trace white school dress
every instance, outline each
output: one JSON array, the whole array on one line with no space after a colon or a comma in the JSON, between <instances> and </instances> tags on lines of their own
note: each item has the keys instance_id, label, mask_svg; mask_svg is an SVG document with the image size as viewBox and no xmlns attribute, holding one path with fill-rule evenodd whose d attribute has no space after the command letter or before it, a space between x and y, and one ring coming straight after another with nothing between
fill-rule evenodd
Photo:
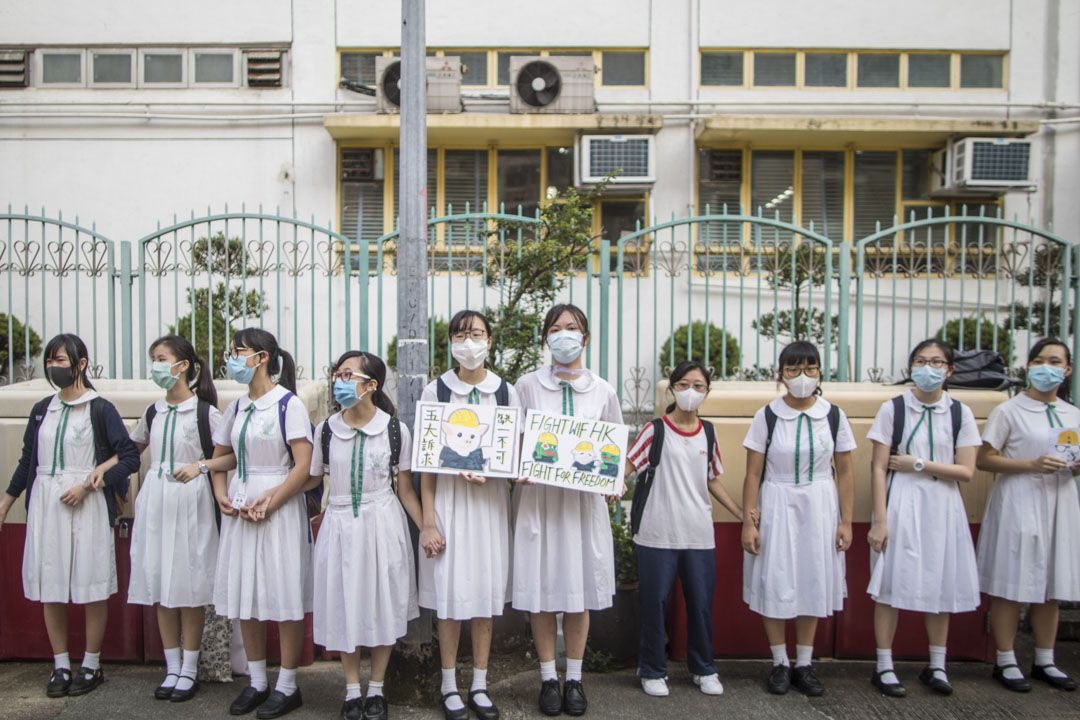
<instances>
[{"instance_id":1,"label":"white school dress","mask_svg":"<svg viewBox=\"0 0 1080 720\"><path fill-rule=\"evenodd\" d=\"M233 619L250 619L278 621L301 620L312 608L312 535L303 493L299 493L262 521L252 522L235 515L222 517L214 590L214 603L217 614ZM215 445L232 445L239 466L229 482L228 495L232 500L241 492L249 505L264 492L283 483L290 469L290 460L280 429L279 400L288 390L276 384L272 389L253 402L247 394L229 405L214 435ZM288 402L285 421L287 437L291 440L302 438L312 441L311 429L306 408L295 395Z\"/></svg>"},{"instance_id":2,"label":"white school dress","mask_svg":"<svg viewBox=\"0 0 1080 720\"><path fill-rule=\"evenodd\" d=\"M537 484L515 488L516 517L514 522L512 604L515 609L530 612L579 612L604 609L612 605L615 588L614 552L607 503L601 494ZM546 366L522 377L515 386L523 408L619 423L623 422L621 408L613 386L587 369L569 384L554 375L553 366Z\"/></svg>"},{"instance_id":3,"label":"white school dress","mask_svg":"<svg viewBox=\"0 0 1080 720\"><path fill-rule=\"evenodd\" d=\"M932 613L957 613L975 610L980 602L974 547L958 481L937 478L925 473L896 473L889 476L887 488L887 519L888 539L884 554L870 551L872 572L867 591L875 601L898 609ZM934 405L924 406L909 389L903 395L906 414L899 453L948 464L954 463L953 438L950 409L954 401L946 392ZM867 436L871 440L891 447L893 426L893 403L883 403ZM969 408L964 406L956 447L978 447L981 443L975 419ZM930 442L931 424L933 431L933 449Z\"/></svg>"},{"instance_id":4,"label":"white school dress","mask_svg":"<svg viewBox=\"0 0 1080 720\"><path fill-rule=\"evenodd\" d=\"M660 459L634 541L635 545L661 549L689 549L714 550L715 536L708 482L723 473L718 442L708 449L706 435L700 420L697 429L691 434L678 429L666 416L662 418L665 425ZM640 474L649 464L649 453L654 437L653 423L647 423L628 452L628 458Z\"/></svg>"},{"instance_id":5,"label":"white school dress","mask_svg":"<svg viewBox=\"0 0 1080 720\"><path fill-rule=\"evenodd\" d=\"M219 535L215 517L216 503L209 477L201 475L186 483L177 482L172 474L175 470L204 458L198 430L197 415L198 398L194 396L173 407L162 397L155 404L156 416L148 433L145 412L131 435L132 442L148 445L151 455L151 463L136 499L130 554L132 563L127 602L140 605L160 604L169 608L201 607L212 603ZM209 419L212 432L221 424L222 414L211 406Z\"/></svg>"},{"instance_id":6,"label":"white school dress","mask_svg":"<svg viewBox=\"0 0 1080 720\"><path fill-rule=\"evenodd\" d=\"M405 512L392 486L390 472L391 453L388 429L391 416L378 409L374 417L360 431L346 424L340 412L327 419L332 432L329 463L323 462L321 442L323 423L317 427L310 474L319 478L329 472L328 502L315 547L314 641L331 651L352 652L358 647L391 646L407 632L407 621L418 617L413 551ZM410 470L411 445L408 427L401 426L400 472Z\"/></svg>"},{"instance_id":7,"label":"white school dress","mask_svg":"<svg viewBox=\"0 0 1080 720\"><path fill-rule=\"evenodd\" d=\"M1051 600L1080 601L1080 502L1071 470L1066 469L1053 474L1019 473L999 473L990 492L979 536L977 557L981 590L990 595L1018 602L1041 603ZM1080 427L1080 410L1065 401L1057 401L1050 406L1022 393L992 410L981 438L1008 458L1031 459L1048 453L1052 428Z\"/></svg>"},{"instance_id":8,"label":"white school dress","mask_svg":"<svg viewBox=\"0 0 1080 720\"><path fill-rule=\"evenodd\" d=\"M88 493L75 508L62 503L59 498L70 488L82 484L96 466L94 440L90 414L90 401L99 395L91 389L71 403L64 403L55 394L50 402L38 430L36 476L29 502L22 569L24 594L27 599L45 603L72 603L83 604L105 600L118 590L113 535L104 493L113 491L109 487Z\"/></svg>"},{"instance_id":9,"label":"white school dress","mask_svg":"<svg viewBox=\"0 0 1080 720\"><path fill-rule=\"evenodd\" d=\"M511 540L509 483L503 479L488 479L483 485L475 485L456 475L436 474L435 511L437 529L446 541L445 550L431 559L419 553L419 605L434 610L438 618L462 620L500 616L510 596L510 580ZM474 386L464 382L451 370L441 376L451 393L450 402L496 405L495 393L503 380L489 370L483 381ZM424 388L421 402L437 402L436 381ZM521 407L515 389L508 385L510 407Z\"/></svg>"},{"instance_id":10,"label":"white school dress","mask_svg":"<svg viewBox=\"0 0 1080 720\"><path fill-rule=\"evenodd\" d=\"M850 452L857 447L845 413L841 410L835 449L827 417L831 404L819 396L811 408L803 412L794 409L779 397L769 404L777 418L767 456L759 498L760 522L760 547L758 556L744 551L743 598L752 611L768 618L787 619L802 616L827 617L842 609L846 591L844 552L836 550L836 538L840 520L838 493L832 466L834 452ZM761 407L754 417L743 444L749 450L764 454L767 440L765 409Z\"/></svg>"}]
</instances>

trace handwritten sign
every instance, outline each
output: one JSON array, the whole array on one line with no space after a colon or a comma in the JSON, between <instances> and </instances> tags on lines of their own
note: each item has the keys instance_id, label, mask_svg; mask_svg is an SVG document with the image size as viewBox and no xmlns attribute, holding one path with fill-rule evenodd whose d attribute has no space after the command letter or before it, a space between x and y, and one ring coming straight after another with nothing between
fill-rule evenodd
<instances>
[{"instance_id":1,"label":"handwritten sign","mask_svg":"<svg viewBox=\"0 0 1080 720\"><path fill-rule=\"evenodd\" d=\"M1048 454L1063 460L1070 467L1080 459L1080 428L1057 427L1050 430L1048 440Z\"/></svg>"},{"instance_id":2,"label":"handwritten sign","mask_svg":"<svg viewBox=\"0 0 1080 720\"><path fill-rule=\"evenodd\" d=\"M577 490L611 495L620 493L627 449L628 430L626 426L599 420L593 420L529 410L525 419L522 455L521 475L535 482Z\"/></svg>"},{"instance_id":3,"label":"handwritten sign","mask_svg":"<svg viewBox=\"0 0 1080 720\"><path fill-rule=\"evenodd\" d=\"M471 472L489 477L516 478L519 459L519 408L490 405L474 405L432 402L417 403L414 434L412 467L414 471L448 474Z\"/></svg>"}]
</instances>

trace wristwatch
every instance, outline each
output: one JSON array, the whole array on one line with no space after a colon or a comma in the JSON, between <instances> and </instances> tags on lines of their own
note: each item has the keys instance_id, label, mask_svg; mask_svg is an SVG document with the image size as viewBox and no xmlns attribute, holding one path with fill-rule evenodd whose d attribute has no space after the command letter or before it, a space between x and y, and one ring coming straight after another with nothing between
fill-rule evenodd
<instances>
[{"instance_id":1,"label":"wristwatch","mask_svg":"<svg viewBox=\"0 0 1080 720\"><path fill-rule=\"evenodd\" d=\"M925 468L925 464L924 460L920 458L916 458L913 464L913 470L916 472L922 472Z\"/></svg>"},{"instance_id":2,"label":"wristwatch","mask_svg":"<svg viewBox=\"0 0 1080 720\"><path fill-rule=\"evenodd\" d=\"M204 475L208 475L210 471L209 467L204 463L198 463L199 472Z\"/></svg>"}]
</instances>

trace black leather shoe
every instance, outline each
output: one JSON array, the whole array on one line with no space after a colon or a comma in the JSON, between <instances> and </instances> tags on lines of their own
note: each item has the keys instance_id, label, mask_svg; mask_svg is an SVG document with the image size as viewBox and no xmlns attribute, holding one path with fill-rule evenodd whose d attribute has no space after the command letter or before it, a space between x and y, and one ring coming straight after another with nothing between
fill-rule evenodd
<instances>
[{"instance_id":1,"label":"black leather shoe","mask_svg":"<svg viewBox=\"0 0 1080 720\"><path fill-rule=\"evenodd\" d=\"M175 686L175 682L172 686L165 686L163 681L163 684L157 688L154 693L155 699L164 700L169 700ZM170 677L179 679L180 676L174 673L168 673L165 678L166 682Z\"/></svg>"},{"instance_id":2,"label":"black leather shoe","mask_svg":"<svg viewBox=\"0 0 1080 720\"><path fill-rule=\"evenodd\" d=\"M887 683L883 681L882 677L887 674L892 673L895 675L895 670L887 670L883 671L875 671L872 676L871 683L874 687L878 688L882 694L890 697L901 698L906 697L906 689L900 682L891 683Z\"/></svg>"},{"instance_id":3,"label":"black leather shoe","mask_svg":"<svg viewBox=\"0 0 1080 720\"><path fill-rule=\"evenodd\" d=\"M266 701L270 694L269 688L261 691L256 690L252 687L248 685L233 702L230 707L229 711L231 715L243 715L251 712L257 708Z\"/></svg>"},{"instance_id":4,"label":"black leather shoe","mask_svg":"<svg viewBox=\"0 0 1080 720\"><path fill-rule=\"evenodd\" d=\"M455 696L461 699L459 692L453 691L442 696L443 709L446 720L467 720L469 716L468 708L464 706L456 710L451 710L446 704L447 699Z\"/></svg>"},{"instance_id":5,"label":"black leather shoe","mask_svg":"<svg viewBox=\"0 0 1080 720\"><path fill-rule=\"evenodd\" d=\"M581 681L577 680L568 680L564 682L563 693L563 704L562 709L567 715L574 716L578 716L582 715L586 712L588 703L584 693Z\"/></svg>"},{"instance_id":6,"label":"black leather shoe","mask_svg":"<svg viewBox=\"0 0 1080 720\"><path fill-rule=\"evenodd\" d=\"M792 669L792 674L791 681L792 685L808 696L814 697L823 695L825 691L823 684L819 681L814 673L812 666L808 666L796 667Z\"/></svg>"},{"instance_id":7,"label":"black leather shoe","mask_svg":"<svg viewBox=\"0 0 1080 720\"><path fill-rule=\"evenodd\" d=\"M173 689L169 698L170 701L175 703L188 701L195 696L199 689L199 683L195 680L194 683L186 690Z\"/></svg>"},{"instance_id":8,"label":"black leather shoe","mask_svg":"<svg viewBox=\"0 0 1080 720\"><path fill-rule=\"evenodd\" d=\"M302 706L302 697L299 688L294 692L287 696L276 690L272 691L264 703L259 708L255 716L261 720L266 720L283 716L289 712Z\"/></svg>"},{"instance_id":9,"label":"black leather shoe","mask_svg":"<svg viewBox=\"0 0 1080 720\"><path fill-rule=\"evenodd\" d=\"M341 713L342 720L363 720L364 714L364 710L363 706L364 702L363 696L344 701Z\"/></svg>"},{"instance_id":10,"label":"black leather shoe","mask_svg":"<svg viewBox=\"0 0 1080 720\"><path fill-rule=\"evenodd\" d=\"M79 696L89 693L104 682L103 671L99 668L93 670L81 667L75 675L68 691L68 696Z\"/></svg>"},{"instance_id":11,"label":"black leather shoe","mask_svg":"<svg viewBox=\"0 0 1080 720\"><path fill-rule=\"evenodd\" d=\"M363 708L363 720L387 720L388 716L388 710L386 701L384 696L380 695L375 695L367 698Z\"/></svg>"},{"instance_id":12,"label":"black leather shoe","mask_svg":"<svg viewBox=\"0 0 1080 720\"><path fill-rule=\"evenodd\" d=\"M773 666L773 668L767 680L767 688L770 693L780 695L786 694L791 684L791 666L778 664Z\"/></svg>"},{"instance_id":13,"label":"black leather shoe","mask_svg":"<svg viewBox=\"0 0 1080 720\"><path fill-rule=\"evenodd\" d=\"M48 684L46 693L49 698L57 698L67 696L72 682L72 672L68 669L54 669Z\"/></svg>"},{"instance_id":14,"label":"black leather shoe","mask_svg":"<svg viewBox=\"0 0 1080 720\"><path fill-rule=\"evenodd\" d=\"M953 694L953 688L946 678L937 675L934 668L927 666L920 672L919 680L937 693L947 696ZM944 675L944 670L937 669Z\"/></svg>"},{"instance_id":15,"label":"black leather shoe","mask_svg":"<svg viewBox=\"0 0 1080 720\"><path fill-rule=\"evenodd\" d=\"M992 674L993 679L999 681L1004 687L1015 692L1030 692L1032 687L1029 681L1023 677L1016 679L1010 679L1004 675L1004 671L1010 668L1019 668L1016 664L1004 666L995 665Z\"/></svg>"},{"instance_id":16,"label":"black leather shoe","mask_svg":"<svg viewBox=\"0 0 1080 720\"><path fill-rule=\"evenodd\" d=\"M560 690L558 679L552 679L543 681L539 697L539 707L542 712L549 716L556 716L561 714L563 701L562 694Z\"/></svg>"},{"instance_id":17,"label":"black leather shoe","mask_svg":"<svg viewBox=\"0 0 1080 720\"><path fill-rule=\"evenodd\" d=\"M487 689L469 691L469 698L468 707L474 711L480 720L499 720L500 715L498 709L492 704L486 707L478 705L474 699L476 695L481 694L487 695ZM490 694L488 698L490 701Z\"/></svg>"},{"instance_id":18,"label":"black leather shoe","mask_svg":"<svg viewBox=\"0 0 1080 720\"><path fill-rule=\"evenodd\" d=\"M1035 679L1045 682L1058 689L1068 691L1074 691L1077 687L1077 682L1067 675L1063 677L1057 677L1047 674L1045 670L1048 667L1057 667L1053 665L1039 666L1033 665L1030 676Z\"/></svg>"}]
</instances>

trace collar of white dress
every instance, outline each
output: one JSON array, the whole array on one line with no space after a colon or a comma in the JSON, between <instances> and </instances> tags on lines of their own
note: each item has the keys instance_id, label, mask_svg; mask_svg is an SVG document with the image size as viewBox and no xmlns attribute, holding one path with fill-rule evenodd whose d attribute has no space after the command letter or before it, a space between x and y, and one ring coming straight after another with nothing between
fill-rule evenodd
<instances>
[{"instance_id":1,"label":"collar of white dress","mask_svg":"<svg viewBox=\"0 0 1080 720\"><path fill-rule=\"evenodd\" d=\"M555 366L550 365L540 368L537 372L537 377L541 385L547 389L557 391L561 390L564 380L555 374ZM596 376L588 369L583 369L581 373L574 379L569 381L574 391L581 393L589 391L594 385L596 381Z\"/></svg>"},{"instance_id":2,"label":"collar of white dress","mask_svg":"<svg viewBox=\"0 0 1080 720\"><path fill-rule=\"evenodd\" d=\"M931 408L933 413L938 414L947 413L953 402L947 392L942 392L942 395L937 402L927 405L917 399L914 395L913 391L909 389L903 395L906 405L910 408L918 412L922 412L927 407Z\"/></svg>"},{"instance_id":3,"label":"collar of white dress","mask_svg":"<svg viewBox=\"0 0 1080 720\"><path fill-rule=\"evenodd\" d=\"M367 436L378 435L385 431L389 423L391 415L376 407L375 415L364 427L358 429ZM343 410L331 416L328 420L332 433L341 439L348 440L355 436L357 428L348 425L343 418Z\"/></svg>"},{"instance_id":4,"label":"collar of white dress","mask_svg":"<svg viewBox=\"0 0 1080 720\"><path fill-rule=\"evenodd\" d=\"M276 405L282 396L288 391L283 387L279 385L275 385L272 389L254 401L255 408L261 411L271 408ZM252 402L248 394L244 394L239 398L238 411L244 411Z\"/></svg>"},{"instance_id":5,"label":"collar of white dress","mask_svg":"<svg viewBox=\"0 0 1080 720\"><path fill-rule=\"evenodd\" d=\"M484 379L476 385L472 385L461 380L455 371L451 369L441 375L441 378L448 388L456 395L467 396L473 389L477 389L480 393L489 394L494 394L499 387L501 382L501 378L491 371L487 369Z\"/></svg>"},{"instance_id":6,"label":"collar of white dress","mask_svg":"<svg viewBox=\"0 0 1080 720\"><path fill-rule=\"evenodd\" d=\"M1025 392L1021 392L1013 398L1013 402L1019 407L1030 412L1043 414L1046 412L1048 405L1041 401L1034 399ZM1061 405L1065 404L1065 400L1054 403L1056 408L1060 408Z\"/></svg>"},{"instance_id":7,"label":"collar of white dress","mask_svg":"<svg viewBox=\"0 0 1080 720\"><path fill-rule=\"evenodd\" d=\"M89 390L75 400L66 404L70 406L76 406L90 401L98 396L97 392L93 390ZM63 401L60 401L59 394L55 394L47 409L49 412L59 410L62 406Z\"/></svg>"},{"instance_id":8,"label":"collar of white dress","mask_svg":"<svg viewBox=\"0 0 1080 720\"><path fill-rule=\"evenodd\" d=\"M193 395L176 406L176 411L181 413L193 410L197 407L198 397ZM159 413L163 413L168 410L169 404L164 397L155 402L155 410Z\"/></svg>"},{"instance_id":9,"label":"collar of white dress","mask_svg":"<svg viewBox=\"0 0 1080 720\"><path fill-rule=\"evenodd\" d=\"M808 409L804 411L800 411L793 408L784 401L783 397L777 398L769 404L775 414L780 418L788 420L796 419L804 412L812 419L819 419L827 417L831 404L820 396L815 399L815 404Z\"/></svg>"}]
</instances>

